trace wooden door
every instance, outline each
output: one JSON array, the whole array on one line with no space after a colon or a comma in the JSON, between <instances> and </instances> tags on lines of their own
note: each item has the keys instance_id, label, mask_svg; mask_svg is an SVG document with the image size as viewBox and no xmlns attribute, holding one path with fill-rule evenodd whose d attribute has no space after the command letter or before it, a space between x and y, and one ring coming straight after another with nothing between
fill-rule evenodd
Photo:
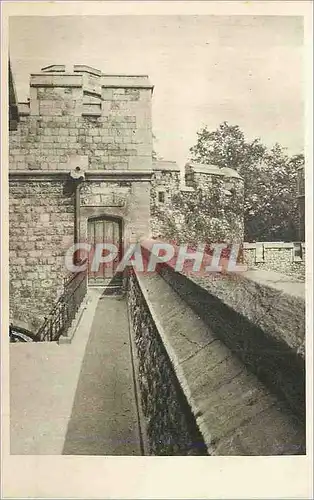
<instances>
[{"instance_id":1,"label":"wooden door","mask_svg":"<svg viewBox=\"0 0 314 500\"><path fill-rule=\"evenodd\" d=\"M88 281L89 285L105 285L110 283L114 276L118 264L121 258L122 232L121 222L119 219L108 217L98 217L100 218L88 219L88 241L92 246L92 250L90 254L88 270L89 269ZM113 261L102 263L99 265L97 270L92 269L92 265L97 244L114 244L118 251L118 253ZM102 255L104 257L109 254L109 250L103 248Z\"/></svg>"}]
</instances>

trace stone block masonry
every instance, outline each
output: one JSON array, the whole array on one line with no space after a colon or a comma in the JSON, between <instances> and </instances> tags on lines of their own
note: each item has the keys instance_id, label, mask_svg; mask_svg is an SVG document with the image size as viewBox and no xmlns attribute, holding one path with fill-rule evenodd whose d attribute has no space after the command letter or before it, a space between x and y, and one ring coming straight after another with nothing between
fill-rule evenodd
<instances>
[{"instance_id":1,"label":"stone block masonry","mask_svg":"<svg viewBox=\"0 0 314 500\"><path fill-rule=\"evenodd\" d=\"M127 78L119 80L120 88L110 87L113 83L107 77L95 76L99 88L90 89L88 82L84 78L87 74L43 73L39 75L31 75L29 113L25 112L25 105L19 128L10 135L10 170L65 170L71 157L77 155L88 156L88 168L92 170L121 170L132 169L139 170L152 169L151 95L152 89L147 77L141 78L141 87L133 88L134 82Z\"/></svg>"},{"instance_id":2,"label":"stone block masonry","mask_svg":"<svg viewBox=\"0 0 314 500\"><path fill-rule=\"evenodd\" d=\"M9 234L10 256L10 316L15 325L24 327L35 332L50 310L58 294L61 290L65 273L63 253L73 242L73 196L65 196L63 190L63 181L37 182L30 183L10 182L10 216Z\"/></svg>"},{"instance_id":3,"label":"stone block masonry","mask_svg":"<svg viewBox=\"0 0 314 500\"><path fill-rule=\"evenodd\" d=\"M123 238L125 242L148 236L150 229L150 181L152 173L152 136L151 109L152 87L147 76L104 75L101 71L85 66L75 65L72 73L67 73L63 65L53 65L42 69L40 73L30 75L30 101L19 105L20 119L18 129L10 131L9 163L10 197L10 284L11 323L34 331L52 308L61 288L63 278L67 273L64 264L64 253L74 242L75 213L73 189L68 189L70 175L78 166L85 175L85 182L81 189L81 203L79 227L79 238L85 241L87 237L87 222L89 218L111 216L118 217L122 222L124 230Z\"/></svg>"}]
</instances>

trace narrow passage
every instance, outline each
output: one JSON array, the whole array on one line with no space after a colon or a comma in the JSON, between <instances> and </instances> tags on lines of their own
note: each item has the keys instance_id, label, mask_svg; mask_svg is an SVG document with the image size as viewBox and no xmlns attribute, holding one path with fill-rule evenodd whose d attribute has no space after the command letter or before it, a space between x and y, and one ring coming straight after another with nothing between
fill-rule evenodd
<instances>
[{"instance_id":1,"label":"narrow passage","mask_svg":"<svg viewBox=\"0 0 314 500\"><path fill-rule=\"evenodd\" d=\"M126 301L123 297L102 295L98 303L84 357L75 396L71 417L69 422L63 452L66 455L142 455L141 437L139 429L138 412L134 386L133 367L130 348L129 327Z\"/></svg>"}]
</instances>

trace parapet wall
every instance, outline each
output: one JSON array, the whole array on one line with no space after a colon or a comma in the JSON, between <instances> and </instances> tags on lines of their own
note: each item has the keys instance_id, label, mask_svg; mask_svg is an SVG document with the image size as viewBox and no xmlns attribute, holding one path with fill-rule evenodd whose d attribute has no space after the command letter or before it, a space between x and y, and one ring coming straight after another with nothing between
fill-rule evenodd
<instances>
[{"instance_id":1,"label":"parapet wall","mask_svg":"<svg viewBox=\"0 0 314 500\"><path fill-rule=\"evenodd\" d=\"M148 440L149 454L154 455L208 455L204 440L199 430L183 389L180 385L170 359L167 347L164 343L165 339L160 336L160 329L150 303L146 287L147 281L141 279L134 273L130 273L128 281L128 301L129 311L137 353L139 368L139 380L143 412L146 419L146 432ZM150 286L149 291L155 293L159 289L153 290Z\"/></svg>"},{"instance_id":2,"label":"parapet wall","mask_svg":"<svg viewBox=\"0 0 314 500\"><path fill-rule=\"evenodd\" d=\"M245 261L249 268L254 268L264 270L273 270L299 279L304 281L305 277L305 243L281 242L267 242L247 243L245 242L243 246L244 261Z\"/></svg>"},{"instance_id":3,"label":"parapet wall","mask_svg":"<svg viewBox=\"0 0 314 500\"><path fill-rule=\"evenodd\" d=\"M234 276L217 273L216 277L185 276L181 273L177 273L169 266L162 266L160 273L215 332L227 347L274 393L287 402L292 411L304 418L305 412L305 320L304 285L293 281L287 281L287 277L274 272L260 271L249 271Z\"/></svg>"},{"instance_id":4,"label":"parapet wall","mask_svg":"<svg viewBox=\"0 0 314 500\"><path fill-rule=\"evenodd\" d=\"M305 453L305 436L304 295L301 283L289 285L277 275L259 277L253 272L235 281L225 276L205 280L175 272L167 263L158 266L158 274L131 274L129 281L128 298L139 359L139 376L142 394L142 404L148 425L150 448L157 454L176 454L180 455L199 454L204 441L208 455L289 455ZM195 424L201 433L201 440L195 429Z\"/></svg>"}]
</instances>

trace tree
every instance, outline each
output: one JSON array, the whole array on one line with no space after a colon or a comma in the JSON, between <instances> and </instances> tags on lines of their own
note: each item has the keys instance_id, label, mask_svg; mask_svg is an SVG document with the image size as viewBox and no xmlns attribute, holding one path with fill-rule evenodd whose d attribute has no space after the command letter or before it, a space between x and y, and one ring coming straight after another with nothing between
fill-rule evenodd
<instances>
[{"instance_id":1,"label":"tree","mask_svg":"<svg viewBox=\"0 0 314 500\"><path fill-rule=\"evenodd\" d=\"M220 167L227 167L235 169L242 177L244 181L244 191L245 195L244 206L245 239L248 241L287 240L291 241L297 239L297 232L298 218L296 184L297 168L304 163L304 156L301 154L290 157L286 154L285 149L278 144L269 150L257 139L247 141L244 134L238 126L223 122L216 130L211 132L206 127L197 132L197 143L190 149L192 161L208 164L214 164Z\"/></svg>"},{"instance_id":2,"label":"tree","mask_svg":"<svg viewBox=\"0 0 314 500\"><path fill-rule=\"evenodd\" d=\"M204 163L210 163L220 167L227 167L235 169L242 176L244 171L256 164L262 159L266 149L261 143L258 138L251 142L246 141L243 133L237 125L230 125L225 121L215 131L209 132L206 126L197 133L197 144L190 149L194 161Z\"/></svg>"}]
</instances>

